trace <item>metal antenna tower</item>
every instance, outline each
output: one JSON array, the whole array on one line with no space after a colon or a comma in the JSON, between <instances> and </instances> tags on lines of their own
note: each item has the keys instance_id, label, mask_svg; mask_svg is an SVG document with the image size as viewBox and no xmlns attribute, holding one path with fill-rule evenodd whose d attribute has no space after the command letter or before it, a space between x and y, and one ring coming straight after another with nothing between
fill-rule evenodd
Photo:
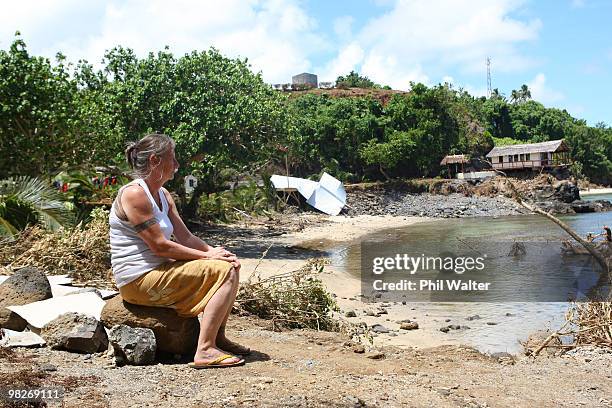
<instances>
[{"instance_id":1,"label":"metal antenna tower","mask_svg":"<svg viewBox=\"0 0 612 408\"><path fill-rule=\"evenodd\" d=\"M491 76L491 71L490 69L491 65L491 61L489 57L486 58L487 74L487 97L489 97L490 98L492 93Z\"/></svg>"}]
</instances>

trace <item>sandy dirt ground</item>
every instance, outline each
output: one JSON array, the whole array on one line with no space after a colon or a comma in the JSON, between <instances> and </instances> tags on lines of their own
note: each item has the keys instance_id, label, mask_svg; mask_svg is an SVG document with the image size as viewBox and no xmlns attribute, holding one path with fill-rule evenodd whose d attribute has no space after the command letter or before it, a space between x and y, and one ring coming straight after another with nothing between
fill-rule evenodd
<instances>
[{"instance_id":1,"label":"sandy dirt ground","mask_svg":"<svg viewBox=\"0 0 612 408\"><path fill-rule=\"evenodd\" d=\"M420 350L388 348L364 351L338 334L299 330L276 333L266 329L267 323L250 318L232 317L229 329L235 339L254 348L245 366L225 369L191 370L181 361L167 361L151 366L128 366L115 368L104 354L82 355L45 349L19 350L10 358L4 357L0 364L0 376L5 382L18 375L42 376L41 383L66 386L63 407L383 407L612 407L612 354L594 356L589 354L566 357L540 357L536 359L498 359L483 355L470 348L450 346Z\"/></svg>"},{"instance_id":2,"label":"sandy dirt ground","mask_svg":"<svg viewBox=\"0 0 612 408\"><path fill-rule=\"evenodd\" d=\"M41 349L21 349L0 353L0 387L16 383L26 378L38 385L63 385L67 391L63 403L48 406L82 407L423 407L612 407L612 354L599 350L584 350L563 356L541 356L535 359L519 355L485 355L472 348L461 345L429 347L435 345L425 331L415 334L411 344L399 347L374 339L374 343L357 344L343 334L303 330L271 331L269 322L252 317L231 316L227 333L234 339L254 349L245 366L225 369L194 370L187 367L189 356L180 361L169 357L156 365L115 367L107 353L87 355ZM244 263L241 279L246 279L255 270L265 276L297 269L311 257L325 257L324 247L331 243L358 239L365 234L381 229L413 224L424 219L404 217L327 217L314 214L295 216L291 222L253 220L245 225L203 228L200 232L210 244L223 244L235 250ZM344 309L358 307L359 281L327 267L321 278ZM372 319L396 319L383 315Z\"/></svg>"}]
</instances>

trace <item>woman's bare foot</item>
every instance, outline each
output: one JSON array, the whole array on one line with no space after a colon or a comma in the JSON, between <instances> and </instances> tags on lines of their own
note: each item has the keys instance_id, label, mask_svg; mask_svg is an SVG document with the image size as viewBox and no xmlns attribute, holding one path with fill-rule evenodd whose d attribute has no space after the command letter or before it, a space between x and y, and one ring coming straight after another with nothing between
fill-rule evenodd
<instances>
[{"instance_id":1,"label":"woman's bare foot","mask_svg":"<svg viewBox=\"0 0 612 408\"><path fill-rule=\"evenodd\" d=\"M214 347L208 347L210 348L201 349L197 350L194 359L194 364L202 364L204 365L213 361L229 353ZM231 365L242 360L236 356L222 360L222 364L226 364Z\"/></svg>"},{"instance_id":2,"label":"woman's bare foot","mask_svg":"<svg viewBox=\"0 0 612 408\"><path fill-rule=\"evenodd\" d=\"M230 353L240 355L246 355L250 354L251 350L247 347L231 341L224 336L217 336L216 345L219 349L224 350Z\"/></svg>"}]
</instances>

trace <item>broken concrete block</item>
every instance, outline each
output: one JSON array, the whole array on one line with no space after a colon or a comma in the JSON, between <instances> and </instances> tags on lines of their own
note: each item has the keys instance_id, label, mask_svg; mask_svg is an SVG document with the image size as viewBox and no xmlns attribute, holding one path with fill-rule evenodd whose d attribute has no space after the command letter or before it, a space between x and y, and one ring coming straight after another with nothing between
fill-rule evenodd
<instances>
[{"instance_id":1,"label":"broken concrete block","mask_svg":"<svg viewBox=\"0 0 612 408\"><path fill-rule=\"evenodd\" d=\"M44 339L35 333L30 331L15 331L8 329L0 329L0 347L39 347L45 345Z\"/></svg>"},{"instance_id":2,"label":"broken concrete block","mask_svg":"<svg viewBox=\"0 0 612 408\"><path fill-rule=\"evenodd\" d=\"M196 317L190 318L179 317L174 309L158 307L138 306L124 301L119 295L107 301L102 311L100 320L108 328L122 324L132 327L141 327L151 329L155 335L158 350L172 354L191 355L195 353L199 331L199 322Z\"/></svg>"},{"instance_id":3,"label":"broken concrete block","mask_svg":"<svg viewBox=\"0 0 612 408\"><path fill-rule=\"evenodd\" d=\"M134 328L124 325L117 325L112 327L109 333L109 341L114 350L114 354L117 364L144 365L155 363L156 345L156 341L155 336L152 330L147 328Z\"/></svg>"},{"instance_id":4,"label":"broken concrete block","mask_svg":"<svg viewBox=\"0 0 612 408\"><path fill-rule=\"evenodd\" d=\"M72 312L79 313L94 317L99 320L102 309L105 304L100 295L94 292L88 292L56 297L20 306L9 306L8 308L26 320L29 325L35 328L40 329L53 320L63 314Z\"/></svg>"},{"instance_id":5,"label":"broken concrete block","mask_svg":"<svg viewBox=\"0 0 612 408\"><path fill-rule=\"evenodd\" d=\"M51 298L52 294L51 286L45 274L41 271L35 268L26 267L18 270L0 285L0 327L18 331L22 331L26 328L27 324L26 320L14 312L6 308L8 306L16 306L23 305Z\"/></svg>"},{"instance_id":6,"label":"broken concrete block","mask_svg":"<svg viewBox=\"0 0 612 408\"><path fill-rule=\"evenodd\" d=\"M94 353L106 349L108 345L108 341L106 333L102 324L94 317L78 313L65 313L50 322L43 327L41 331L41 335L50 348L87 353Z\"/></svg>"}]
</instances>

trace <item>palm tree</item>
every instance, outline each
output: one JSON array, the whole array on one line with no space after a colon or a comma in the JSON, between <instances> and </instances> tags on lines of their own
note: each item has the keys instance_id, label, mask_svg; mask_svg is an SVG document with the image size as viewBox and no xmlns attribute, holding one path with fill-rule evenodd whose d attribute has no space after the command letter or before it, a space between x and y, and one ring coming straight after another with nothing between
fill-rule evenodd
<instances>
[{"instance_id":1,"label":"palm tree","mask_svg":"<svg viewBox=\"0 0 612 408\"><path fill-rule=\"evenodd\" d=\"M520 99L520 95L519 91L515 90L512 90L510 98L510 100L513 104L514 103L518 102Z\"/></svg>"},{"instance_id":2,"label":"palm tree","mask_svg":"<svg viewBox=\"0 0 612 408\"><path fill-rule=\"evenodd\" d=\"M73 220L72 214L66 206L61 194L40 179L27 176L19 176L19 177L0 180L0 237L4 236L10 238L28 226L38 224L49 230L55 230L71 224Z\"/></svg>"},{"instance_id":3,"label":"palm tree","mask_svg":"<svg viewBox=\"0 0 612 408\"><path fill-rule=\"evenodd\" d=\"M522 97L523 100L526 101L532 97L531 93L527 85L525 84L524 83L521 87L520 93Z\"/></svg>"},{"instance_id":4,"label":"palm tree","mask_svg":"<svg viewBox=\"0 0 612 408\"><path fill-rule=\"evenodd\" d=\"M500 92L498 88L496 88L492 90L490 97L491 99L495 99L506 100L506 98L504 94Z\"/></svg>"},{"instance_id":5,"label":"palm tree","mask_svg":"<svg viewBox=\"0 0 612 408\"><path fill-rule=\"evenodd\" d=\"M531 99L531 93L527 85L523 84L519 90L512 90L510 100L513 103L522 103L526 102Z\"/></svg>"}]
</instances>

